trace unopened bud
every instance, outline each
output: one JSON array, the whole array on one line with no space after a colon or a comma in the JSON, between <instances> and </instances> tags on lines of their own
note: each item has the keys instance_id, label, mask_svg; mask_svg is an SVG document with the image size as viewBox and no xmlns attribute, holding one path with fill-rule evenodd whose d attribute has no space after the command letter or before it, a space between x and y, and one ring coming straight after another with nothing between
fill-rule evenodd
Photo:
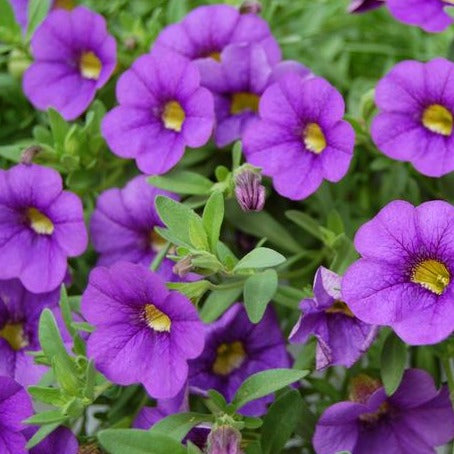
<instances>
[{"instance_id":1,"label":"unopened bud","mask_svg":"<svg viewBox=\"0 0 454 454\"><path fill-rule=\"evenodd\" d=\"M207 454L242 454L243 452L240 447L241 435L237 429L227 425L223 425L213 429L211 433L209 434L207 442Z\"/></svg>"},{"instance_id":2,"label":"unopened bud","mask_svg":"<svg viewBox=\"0 0 454 454\"><path fill-rule=\"evenodd\" d=\"M40 146L36 145L32 145L23 150L20 161L22 164L31 165L35 157L42 149Z\"/></svg>"},{"instance_id":3,"label":"unopened bud","mask_svg":"<svg viewBox=\"0 0 454 454\"><path fill-rule=\"evenodd\" d=\"M349 14L350 13L360 13L368 11L372 9L374 9L384 5L385 4L385 0L352 0L348 9Z\"/></svg>"},{"instance_id":4,"label":"unopened bud","mask_svg":"<svg viewBox=\"0 0 454 454\"><path fill-rule=\"evenodd\" d=\"M258 172L250 169L245 169L238 173L235 179L235 194L238 202L243 211L260 211L263 209L265 201L265 188L261 183L262 177Z\"/></svg>"},{"instance_id":5,"label":"unopened bud","mask_svg":"<svg viewBox=\"0 0 454 454\"><path fill-rule=\"evenodd\" d=\"M181 278L186 276L186 275L192 271L192 260L190 256L188 255L176 263L173 268L173 273L177 275Z\"/></svg>"},{"instance_id":6,"label":"unopened bud","mask_svg":"<svg viewBox=\"0 0 454 454\"><path fill-rule=\"evenodd\" d=\"M260 2L253 0L245 0L241 5L239 10L241 14L259 14L262 10L262 6Z\"/></svg>"}]
</instances>

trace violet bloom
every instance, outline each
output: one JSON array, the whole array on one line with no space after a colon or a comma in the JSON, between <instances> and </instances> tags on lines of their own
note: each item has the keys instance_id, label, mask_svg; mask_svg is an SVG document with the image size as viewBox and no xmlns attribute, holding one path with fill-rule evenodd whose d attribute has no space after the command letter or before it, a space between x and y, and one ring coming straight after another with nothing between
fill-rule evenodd
<instances>
[{"instance_id":1,"label":"violet bloom","mask_svg":"<svg viewBox=\"0 0 454 454\"><path fill-rule=\"evenodd\" d=\"M0 453L26 454L28 452L25 448L26 443L26 439L22 432L26 426L21 422L31 416L33 412L32 403L30 398L26 391L16 382L11 377L0 376Z\"/></svg>"},{"instance_id":2,"label":"violet bloom","mask_svg":"<svg viewBox=\"0 0 454 454\"><path fill-rule=\"evenodd\" d=\"M122 385L142 383L151 396L158 399L171 398L179 392L186 382L188 371L187 360L197 357L203 349L204 341L203 326L199 320L195 307L186 297L175 291L169 291L161 277L142 266L125 262L117 262L111 268L97 267L90 274L88 286L83 295L81 305L83 314L89 323L95 326L95 331L89 337L87 346L88 356L94 359L96 367L112 382Z\"/></svg>"},{"instance_id":3,"label":"violet bloom","mask_svg":"<svg viewBox=\"0 0 454 454\"><path fill-rule=\"evenodd\" d=\"M438 392L431 377L426 371L415 369L405 371L400 385L397 390L391 397L387 397L384 389L379 381L363 375L356 378L352 391L351 400L337 403L325 410L318 422L313 440L314 449L317 454L334 454L343 450L358 454L396 454L405 453L434 454L434 448L452 440L454 436L454 414L449 398L449 392L445 386Z\"/></svg>"},{"instance_id":4,"label":"violet bloom","mask_svg":"<svg viewBox=\"0 0 454 454\"><path fill-rule=\"evenodd\" d=\"M342 120L344 113L344 103L341 94L325 80L317 77L305 78L293 73L287 73L276 83L267 88L261 98L259 112L261 119L253 122L243 134L243 148L249 163L262 168L265 175L272 177L274 187L279 194L293 200L304 199L316 191L324 179L333 182L339 181L346 173L353 155L354 133L350 124Z\"/></svg>"},{"instance_id":5,"label":"violet bloom","mask_svg":"<svg viewBox=\"0 0 454 454\"><path fill-rule=\"evenodd\" d=\"M266 194L265 187L261 184L262 178L260 172L246 165L243 169L238 172L235 177L235 195L239 205L243 211L260 211L264 208Z\"/></svg>"},{"instance_id":6,"label":"violet bloom","mask_svg":"<svg viewBox=\"0 0 454 454\"><path fill-rule=\"evenodd\" d=\"M109 266L119 260L142 264L148 268L156 255L166 243L154 230L155 226L164 227L155 209L155 200L158 194L177 199L177 195L155 188L147 183L146 177L138 176L130 181L123 189L113 188L103 192L98 198L90 223L90 232L94 248L100 255L97 265ZM172 275L173 262L165 258L158 270L168 280Z\"/></svg>"},{"instance_id":7,"label":"violet bloom","mask_svg":"<svg viewBox=\"0 0 454 454\"><path fill-rule=\"evenodd\" d=\"M119 156L126 158L134 158L140 170L148 174L162 174L172 168L183 156L186 147L200 147L210 139L214 123L213 97L207 89L200 86L200 76L196 65L175 53L168 52L141 56L120 78L117 84L116 93L119 104L104 117L102 124L102 133L113 152Z\"/></svg>"},{"instance_id":8,"label":"violet bloom","mask_svg":"<svg viewBox=\"0 0 454 454\"><path fill-rule=\"evenodd\" d=\"M78 454L79 450L79 445L75 436L70 429L63 426L60 426L49 435L42 441L29 451L29 454ZM30 439L37 431L39 427L29 426L23 432L27 439Z\"/></svg>"},{"instance_id":9,"label":"violet bloom","mask_svg":"<svg viewBox=\"0 0 454 454\"><path fill-rule=\"evenodd\" d=\"M353 13L361 13L375 9L384 5L386 0L351 0L351 2L348 9L348 12Z\"/></svg>"},{"instance_id":10,"label":"violet bloom","mask_svg":"<svg viewBox=\"0 0 454 454\"><path fill-rule=\"evenodd\" d=\"M105 85L115 68L116 64L116 44L114 38L107 32L105 19L100 15L82 7L78 7L71 11L67 11L60 9L52 11L34 33L31 43L31 48L34 62L24 74L23 87L26 96L37 109L45 110L51 107L56 109L67 120L74 119L84 112L93 100L98 89Z\"/></svg>"},{"instance_id":11,"label":"violet bloom","mask_svg":"<svg viewBox=\"0 0 454 454\"><path fill-rule=\"evenodd\" d=\"M204 351L197 359L190 362L189 386L200 391L217 390L230 402L243 381L254 373L273 368L286 368L290 366L290 361L282 334L279 327L278 321L271 306L267 309L263 318L258 324L252 324L249 320L244 308L241 304L237 303L224 313L222 317L212 324L205 326L206 337ZM267 404L273 400L273 396L267 396L244 405L241 410L241 414L257 416L265 413Z\"/></svg>"},{"instance_id":12,"label":"violet bloom","mask_svg":"<svg viewBox=\"0 0 454 454\"><path fill-rule=\"evenodd\" d=\"M67 267L67 258L77 256L83 253L87 245L87 232L84 224L82 203L75 194L63 190L61 177L55 170L41 166L19 164L7 170L0 170L0 279L19 278L27 290L35 293L48 292L58 287L64 279Z\"/></svg>"},{"instance_id":13,"label":"violet bloom","mask_svg":"<svg viewBox=\"0 0 454 454\"><path fill-rule=\"evenodd\" d=\"M398 20L404 23L417 26L428 32L441 32L451 25L453 21L452 17L444 9L449 6L454 6L454 0L387 0L387 6L393 16Z\"/></svg>"},{"instance_id":14,"label":"violet bloom","mask_svg":"<svg viewBox=\"0 0 454 454\"><path fill-rule=\"evenodd\" d=\"M446 338L452 332L454 324L454 207L443 201L430 201L415 207L406 201L393 201L386 206L371 220L363 225L356 234L354 243L355 247L362 257L347 270L342 282L342 291L343 299L357 317L367 323L391 326L405 342L413 345L437 343Z\"/></svg>"},{"instance_id":15,"label":"violet bloom","mask_svg":"<svg viewBox=\"0 0 454 454\"><path fill-rule=\"evenodd\" d=\"M291 333L289 339L293 343L305 343L310 336L314 335L317 340L316 357L316 366L317 370L333 365L341 365L347 367L351 367L369 347L375 338L377 328L358 320L342 300L341 291L341 277L335 273L321 266L316 273L313 286L314 298L301 300L300 307L303 313Z\"/></svg>"},{"instance_id":16,"label":"violet bloom","mask_svg":"<svg viewBox=\"0 0 454 454\"><path fill-rule=\"evenodd\" d=\"M265 50L268 60L272 65L281 60L281 53L278 43L271 34L269 27L265 20L254 14L242 14L233 6L219 4L199 7L193 10L179 23L170 25L161 31L153 46L153 51L171 50L180 54L187 58L195 61L203 74L205 70L205 64L210 60L219 61L221 52L228 44L253 43L260 44Z\"/></svg>"},{"instance_id":17,"label":"violet bloom","mask_svg":"<svg viewBox=\"0 0 454 454\"><path fill-rule=\"evenodd\" d=\"M454 63L442 58L436 58L427 63L412 61L405 61L398 64L378 83L375 96L376 103L380 111L374 120L372 126L372 138L379 149L390 158L411 162L417 170L427 176L438 177L454 171L454 137L453 130L454 100L450 88L454 80Z\"/></svg>"}]
</instances>

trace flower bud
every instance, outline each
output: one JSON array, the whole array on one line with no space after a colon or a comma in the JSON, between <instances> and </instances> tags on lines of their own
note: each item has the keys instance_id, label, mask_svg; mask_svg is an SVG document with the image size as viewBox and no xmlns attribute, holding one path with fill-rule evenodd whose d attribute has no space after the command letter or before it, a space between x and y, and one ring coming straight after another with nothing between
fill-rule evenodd
<instances>
[{"instance_id":1,"label":"flower bud","mask_svg":"<svg viewBox=\"0 0 454 454\"><path fill-rule=\"evenodd\" d=\"M260 2L255 0L245 0L241 5L239 10L241 14L260 14L261 10L262 10L262 6Z\"/></svg>"},{"instance_id":2,"label":"flower bud","mask_svg":"<svg viewBox=\"0 0 454 454\"><path fill-rule=\"evenodd\" d=\"M235 194L238 202L243 211L260 211L263 209L265 201L265 188L261 183L262 177L257 171L247 168L238 173L235 179Z\"/></svg>"},{"instance_id":3,"label":"flower bud","mask_svg":"<svg viewBox=\"0 0 454 454\"><path fill-rule=\"evenodd\" d=\"M240 447L241 435L238 430L228 425L222 425L214 428L208 437L207 444L207 454L242 454L243 452Z\"/></svg>"}]
</instances>

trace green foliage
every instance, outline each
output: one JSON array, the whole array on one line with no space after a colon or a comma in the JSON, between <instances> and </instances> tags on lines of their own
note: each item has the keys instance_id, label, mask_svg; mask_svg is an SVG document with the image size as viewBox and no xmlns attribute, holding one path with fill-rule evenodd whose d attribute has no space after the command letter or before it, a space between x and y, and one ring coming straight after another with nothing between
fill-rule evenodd
<instances>
[{"instance_id":1,"label":"green foliage","mask_svg":"<svg viewBox=\"0 0 454 454\"><path fill-rule=\"evenodd\" d=\"M392 395L398 387L401 381L406 365L407 349L405 343L403 343L397 335L391 332L383 345L381 357L381 378L387 394Z\"/></svg>"}]
</instances>

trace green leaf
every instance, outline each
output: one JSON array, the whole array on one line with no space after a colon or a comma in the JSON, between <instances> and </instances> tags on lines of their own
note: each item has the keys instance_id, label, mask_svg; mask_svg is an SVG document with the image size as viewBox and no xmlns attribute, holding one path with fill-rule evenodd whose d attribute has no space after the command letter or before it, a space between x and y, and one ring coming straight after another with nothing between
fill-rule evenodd
<instances>
[{"instance_id":1,"label":"green leaf","mask_svg":"<svg viewBox=\"0 0 454 454\"><path fill-rule=\"evenodd\" d=\"M180 21L187 13L187 5L185 1L177 0L168 0L166 12L166 18L168 24Z\"/></svg>"},{"instance_id":2,"label":"green leaf","mask_svg":"<svg viewBox=\"0 0 454 454\"><path fill-rule=\"evenodd\" d=\"M188 440L186 444L187 454L203 454L201 450L194 444L189 440Z\"/></svg>"},{"instance_id":3,"label":"green leaf","mask_svg":"<svg viewBox=\"0 0 454 454\"><path fill-rule=\"evenodd\" d=\"M30 393L34 400L40 401L54 406L59 406L64 404L65 400L62 395L61 390L56 388L43 387L39 386L31 386L26 390Z\"/></svg>"},{"instance_id":4,"label":"green leaf","mask_svg":"<svg viewBox=\"0 0 454 454\"><path fill-rule=\"evenodd\" d=\"M271 300L276 292L278 284L278 277L276 272L273 268L260 273L256 274L248 278L245 283L244 290L244 302L247 314L252 323L259 323L265 312L267 305Z\"/></svg>"},{"instance_id":5,"label":"green leaf","mask_svg":"<svg viewBox=\"0 0 454 454\"><path fill-rule=\"evenodd\" d=\"M111 454L170 454L185 454L186 450L180 442L168 436L158 433L152 433L148 431L133 429L108 429L99 432L98 439L103 447Z\"/></svg>"},{"instance_id":6,"label":"green leaf","mask_svg":"<svg viewBox=\"0 0 454 454\"><path fill-rule=\"evenodd\" d=\"M261 445L263 454L272 454L281 452L287 440L289 439L301 417L303 409L301 394L292 388L276 399L270 407L264 419L262 429Z\"/></svg>"},{"instance_id":7,"label":"green leaf","mask_svg":"<svg viewBox=\"0 0 454 454\"><path fill-rule=\"evenodd\" d=\"M270 369L252 375L245 380L237 391L232 401L232 405L236 410L242 407L247 403L270 394L303 378L310 373L309 371L292 369Z\"/></svg>"},{"instance_id":8,"label":"green leaf","mask_svg":"<svg viewBox=\"0 0 454 454\"><path fill-rule=\"evenodd\" d=\"M222 290L215 290L210 293L205 301L203 306L200 312L200 316L203 322L210 323L218 319L231 305L237 301L243 290L241 286L237 288Z\"/></svg>"},{"instance_id":9,"label":"green leaf","mask_svg":"<svg viewBox=\"0 0 454 454\"><path fill-rule=\"evenodd\" d=\"M27 16L28 18L27 31L26 33L27 39L30 39L36 29L48 14L51 4L51 0L30 0L28 4Z\"/></svg>"},{"instance_id":10,"label":"green leaf","mask_svg":"<svg viewBox=\"0 0 454 454\"><path fill-rule=\"evenodd\" d=\"M30 450L38 444L58 427L60 426L60 422L55 422L57 423L48 424L41 426L35 434L28 441L26 447L26 449Z\"/></svg>"},{"instance_id":11,"label":"green leaf","mask_svg":"<svg viewBox=\"0 0 454 454\"><path fill-rule=\"evenodd\" d=\"M165 175L154 176L148 177L148 182L155 187L181 194L194 195L204 195L209 194L213 184L209 179L197 173L184 170L175 170Z\"/></svg>"},{"instance_id":12,"label":"green leaf","mask_svg":"<svg viewBox=\"0 0 454 454\"><path fill-rule=\"evenodd\" d=\"M183 294L193 301L196 301L201 298L210 287L211 283L206 280L201 280L193 282L170 282L166 284L169 289L175 290Z\"/></svg>"},{"instance_id":13,"label":"green leaf","mask_svg":"<svg viewBox=\"0 0 454 454\"><path fill-rule=\"evenodd\" d=\"M170 415L154 424L150 430L151 433L160 433L168 436L176 440L181 441L193 427L201 423L213 421L213 415L191 412L179 413Z\"/></svg>"},{"instance_id":14,"label":"green leaf","mask_svg":"<svg viewBox=\"0 0 454 454\"><path fill-rule=\"evenodd\" d=\"M54 146L55 150L58 154L62 154L64 151L64 144L67 133L69 132L70 126L59 113L54 109L50 108L48 111L49 120L52 133L54 141Z\"/></svg>"},{"instance_id":15,"label":"green leaf","mask_svg":"<svg viewBox=\"0 0 454 454\"><path fill-rule=\"evenodd\" d=\"M33 425L34 424L41 425L46 424L59 423L63 422L67 417L61 413L60 410L51 410L49 411L42 412L34 415L24 421L25 424Z\"/></svg>"},{"instance_id":16,"label":"green leaf","mask_svg":"<svg viewBox=\"0 0 454 454\"><path fill-rule=\"evenodd\" d=\"M285 212L285 216L307 232L319 240L324 241L324 237L319 225L314 219L305 213L298 211L294 210L290 210Z\"/></svg>"},{"instance_id":17,"label":"green leaf","mask_svg":"<svg viewBox=\"0 0 454 454\"><path fill-rule=\"evenodd\" d=\"M350 238L348 238L345 234L341 234L335 241L332 246L335 252L335 256L330 266L330 269L335 272L342 275L346 270L358 257L358 255Z\"/></svg>"},{"instance_id":18,"label":"green leaf","mask_svg":"<svg viewBox=\"0 0 454 454\"><path fill-rule=\"evenodd\" d=\"M286 260L284 256L277 252L268 248L260 247L255 249L250 252L240 260L234 268L234 271L242 270L247 269L256 269L273 267L282 264Z\"/></svg>"},{"instance_id":19,"label":"green leaf","mask_svg":"<svg viewBox=\"0 0 454 454\"><path fill-rule=\"evenodd\" d=\"M219 241L220 233L224 215L224 201L223 194L218 191L214 191L206 203L202 218L204 227L208 237L208 240L211 252L216 253L218 241Z\"/></svg>"},{"instance_id":20,"label":"green leaf","mask_svg":"<svg viewBox=\"0 0 454 454\"><path fill-rule=\"evenodd\" d=\"M383 345L380 362L381 362L381 378L387 395L392 395L398 387L401 381L405 369L406 363L407 351L405 343L403 343L395 333L391 332Z\"/></svg>"},{"instance_id":21,"label":"green leaf","mask_svg":"<svg viewBox=\"0 0 454 454\"><path fill-rule=\"evenodd\" d=\"M65 285L62 285L60 292L60 302L59 302L62 315L65 325L73 339L77 333L75 329L72 324L71 308L70 308L68 296L67 291Z\"/></svg>"},{"instance_id":22,"label":"green leaf","mask_svg":"<svg viewBox=\"0 0 454 454\"><path fill-rule=\"evenodd\" d=\"M0 0L0 37L4 37L5 39L12 40L16 37L20 38L21 32L20 26L16 22L13 10L8 0Z\"/></svg>"}]
</instances>

